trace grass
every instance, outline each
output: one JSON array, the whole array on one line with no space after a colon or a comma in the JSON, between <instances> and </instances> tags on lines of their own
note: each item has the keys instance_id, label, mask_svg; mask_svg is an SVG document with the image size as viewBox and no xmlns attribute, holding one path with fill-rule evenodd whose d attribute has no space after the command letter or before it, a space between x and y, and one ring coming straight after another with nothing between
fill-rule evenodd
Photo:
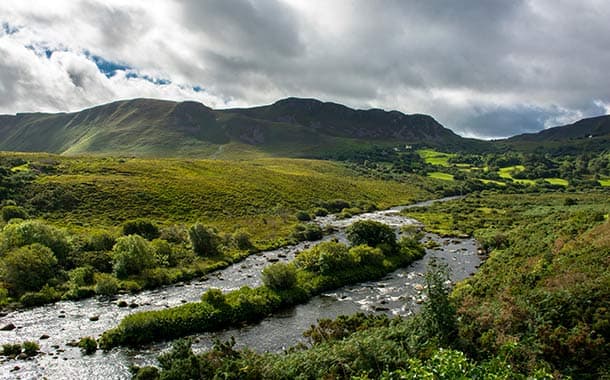
<instances>
[{"instance_id":1,"label":"grass","mask_svg":"<svg viewBox=\"0 0 610 380\"><path fill-rule=\"evenodd\" d=\"M605 178L607 179L601 179L597 181L599 182L601 186L606 187L610 187L610 178Z\"/></svg>"},{"instance_id":2,"label":"grass","mask_svg":"<svg viewBox=\"0 0 610 380\"><path fill-rule=\"evenodd\" d=\"M506 183L504 182L494 180L484 179L479 179L482 183L487 184L493 183L494 184L501 186L506 186Z\"/></svg>"},{"instance_id":3,"label":"grass","mask_svg":"<svg viewBox=\"0 0 610 380\"><path fill-rule=\"evenodd\" d=\"M26 188L29 205L44 203L47 207L36 215L63 227L80 229L99 228L111 229L130 219L146 217L161 225L202 222L228 233L242 228L252 235L255 241L271 241L288 235L297 222L293 215L296 210L311 210L322 202L341 198L353 205L358 202L372 203L381 208L408 203L433 196L413 183L422 182L414 179L409 183L371 179L360 176L340 164L324 161L297 159L256 159L249 161L234 161L183 159L158 159L83 157L66 157L54 155L6 154L0 156L21 157L36 167L44 164L51 167Z\"/></svg>"},{"instance_id":4,"label":"grass","mask_svg":"<svg viewBox=\"0 0 610 380\"><path fill-rule=\"evenodd\" d=\"M417 151L421 158L428 164L446 167L450 167L452 165L447 161L452 157L456 155L454 154L446 153L437 151L432 149L422 149Z\"/></svg>"},{"instance_id":5,"label":"grass","mask_svg":"<svg viewBox=\"0 0 610 380\"><path fill-rule=\"evenodd\" d=\"M429 172L427 175L432 178L448 181L454 181L454 176L451 174L440 172Z\"/></svg>"},{"instance_id":6,"label":"grass","mask_svg":"<svg viewBox=\"0 0 610 380\"><path fill-rule=\"evenodd\" d=\"M545 178L545 181L551 184L555 185L568 186L569 182L567 180L560 178Z\"/></svg>"}]
</instances>

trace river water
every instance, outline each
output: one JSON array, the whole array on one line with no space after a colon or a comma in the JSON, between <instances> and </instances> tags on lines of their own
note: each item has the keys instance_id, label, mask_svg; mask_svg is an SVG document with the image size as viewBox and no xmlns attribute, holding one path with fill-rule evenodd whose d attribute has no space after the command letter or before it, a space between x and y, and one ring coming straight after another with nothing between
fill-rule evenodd
<instances>
[{"instance_id":1,"label":"river water","mask_svg":"<svg viewBox=\"0 0 610 380\"><path fill-rule=\"evenodd\" d=\"M65 345L86 336L98 337L102 332L116 326L125 315L139 311L161 309L199 300L202 293L213 287L228 291L247 285L253 287L261 284L260 271L271 262L292 260L296 254L314 243L301 243L297 245L251 255L240 262L212 273L201 279L131 295L124 295L112 300L94 298L78 301L67 301L31 309L14 311L0 319L0 327L12 322L17 328L11 331L0 331L0 344L33 341L40 342L41 355L25 360L2 359L0 363L0 379L130 379L129 367L133 364L141 365L154 364L157 355L171 346L171 342L163 342L136 349L116 348L109 352L99 351L90 356L83 356L80 349ZM195 352L210 349L214 338L227 339L234 335L238 347L248 346L255 350L279 352L299 342L305 342L302 333L320 318L333 318L339 315L360 312L372 312L406 316L416 311L423 299L422 290L427 263L433 258L445 261L450 268L452 282L464 279L474 272L480 263L474 239L443 238L427 233L423 240L435 240L439 248L428 249L424 258L377 281L348 286L315 297L307 303L277 313L256 324L193 336ZM369 219L380 221L396 228L409 224L419 224L415 220L404 217L398 213L404 206L393 209L358 215L352 218L339 220L332 216L315 219L320 225L336 227L337 231L323 238L346 241L344 228L358 220ZM118 307L118 301L123 301L134 307ZM425 202L409 207L429 204ZM47 340L40 338L48 334Z\"/></svg>"}]
</instances>

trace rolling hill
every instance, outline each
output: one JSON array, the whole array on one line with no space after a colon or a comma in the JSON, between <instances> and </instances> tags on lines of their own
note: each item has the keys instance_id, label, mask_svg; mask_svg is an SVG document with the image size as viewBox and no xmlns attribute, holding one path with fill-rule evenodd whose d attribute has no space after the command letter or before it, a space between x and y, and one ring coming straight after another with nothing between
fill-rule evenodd
<instances>
[{"instance_id":1,"label":"rolling hill","mask_svg":"<svg viewBox=\"0 0 610 380\"><path fill-rule=\"evenodd\" d=\"M72 113L31 113L0 116L0 150L13 151L33 151L72 155L84 154L146 156L181 156L226 158L271 155L317 157L370 148L374 145L421 144L437 147L456 147L467 141L441 125L430 116L418 114L407 115L397 111L372 110L355 110L342 105L310 99L287 98L270 105L245 109L214 110L196 102L177 102L149 99L137 99L115 102Z\"/></svg>"},{"instance_id":2,"label":"rolling hill","mask_svg":"<svg viewBox=\"0 0 610 380\"><path fill-rule=\"evenodd\" d=\"M582 119L572 124L550 128L536 133L531 133L514 136L505 140L497 140L496 144L505 144L514 149L527 150L538 150L542 149L558 153L598 152L610 149L610 115L606 115L590 118Z\"/></svg>"}]
</instances>

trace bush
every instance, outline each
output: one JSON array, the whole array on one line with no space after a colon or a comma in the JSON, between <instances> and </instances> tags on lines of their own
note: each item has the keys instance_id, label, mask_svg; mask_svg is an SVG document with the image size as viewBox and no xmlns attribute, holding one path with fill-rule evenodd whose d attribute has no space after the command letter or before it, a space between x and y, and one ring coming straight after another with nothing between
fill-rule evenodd
<instances>
[{"instance_id":1,"label":"bush","mask_svg":"<svg viewBox=\"0 0 610 380\"><path fill-rule=\"evenodd\" d=\"M328 215L328 211L327 209L322 207L317 207L319 208L315 208L312 212L315 216L321 217L326 216Z\"/></svg>"},{"instance_id":2,"label":"bush","mask_svg":"<svg viewBox=\"0 0 610 380\"><path fill-rule=\"evenodd\" d=\"M61 293L53 288L46 285L38 292L28 292L22 295L19 300L21 304L25 307L32 307L39 306L55 302L61 300Z\"/></svg>"},{"instance_id":3,"label":"bush","mask_svg":"<svg viewBox=\"0 0 610 380\"><path fill-rule=\"evenodd\" d=\"M364 244L374 247L380 247L387 253L395 252L397 248L396 236L394 231L390 226L376 221L366 220L362 220L354 223L347 229L347 235L348 239L353 246Z\"/></svg>"},{"instance_id":4,"label":"bush","mask_svg":"<svg viewBox=\"0 0 610 380\"><path fill-rule=\"evenodd\" d=\"M85 250L90 251L110 251L116 242L116 240L113 236L106 232L96 232L91 235L85 245Z\"/></svg>"},{"instance_id":5,"label":"bush","mask_svg":"<svg viewBox=\"0 0 610 380\"><path fill-rule=\"evenodd\" d=\"M341 211L342 210L350 207L350 203L346 201L340 199L336 199L328 202L322 202L321 206L331 212L336 213Z\"/></svg>"},{"instance_id":6,"label":"bush","mask_svg":"<svg viewBox=\"0 0 610 380\"><path fill-rule=\"evenodd\" d=\"M254 248L252 242L251 244L250 236L247 232L243 231L237 231L231 236L232 243L237 249L246 251L251 249Z\"/></svg>"},{"instance_id":7,"label":"bush","mask_svg":"<svg viewBox=\"0 0 610 380\"><path fill-rule=\"evenodd\" d=\"M69 273L70 281L74 284L80 287L85 286L92 285L94 282L94 271L93 267L89 266L85 266L83 267L79 267L74 269Z\"/></svg>"},{"instance_id":8,"label":"bush","mask_svg":"<svg viewBox=\"0 0 610 380\"><path fill-rule=\"evenodd\" d=\"M37 243L47 247L52 250L60 264L64 265L71 248L63 232L54 227L45 224L39 221L31 220L27 220L19 223L9 224L3 229L1 237L1 248L7 250Z\"/></svg>"},{"instance_id":9,"label":"bush","mask_svg":"<svg viewBox=\"0 0 610 380\"><path fill-rule=\"evenodd\" d=\"M199 223L197 223L189 229L189 239L192 245L194 253L200 256L214 256L219 254L218 247L220 243L220 239L214 230L206 227Z\"/></svg>"},{"instance_id":10,"label":"bush","mask_svg":"<svg viewBox=\"0 0 610 380\"><path fill-rule=\"evenodd\" d=\"M311 217L307 212L303 211L298 211L295 215L297 219L297 220L305 222L310 221L311 221L312 218Z\"/></svg>"},{"instance_id":11,"label":"bush","mask_svg":"<svg viewBox=\"0 0 610 380\"><path fill-rule=\"evenodd\" d=\"M154 239L150 244L155 260L156 264L163 267L175 266L176 264L175 258L173 256L173 251L171 246L166 240L160 239Z\"/></svg>"},{"instance_id":12,"label":"bush","mask_svg":"<svg viewBox=\"0 0 610 380\"><path fill-rule=\"evenodd\" d=\"M82 337L79 342L78 345L83 351L86 355L90 355L96 352L98 347L97 348L97 343L95 339L91 337Z\"/></svg>"},{"instance_id":13,"label":"bush","mask_svg":"<svg viewBox=\"0 0 610 380\"><path fill-rule=\"evenodd\" d=\"M131 235L136 234L141 236L148 240L152 240L159 237L160 233L158 227L154 225L151 221L144 219L136 219L129 221L125 222L122 227L123 235Z\"/></svg>"},{"instance_id":14,"label":"bush","mask_svg":"<svg viewBox=\"0 0 610 380\"><path fill-rule=\"evenodd\" d=\"M293 288L296 284L297 280L296 273L296 269L294 265L283 263L275 263L264 268L261 274L264 285L274 290L287 290Z\"/></svg>"},{"instance_id":15,"label":"bush","mask_svg":"<svg viewBox=\"0 0 610 380\"><path fill-rule=\"evenodd\" d=\"M31 341L27 341L22 344L23 351L28 357L32 357L37 355L40 349L40 346L35 342Z\"/></svg>"},{"instance_id":16,"label":"bush","mask_svg":"<svg viewBox=\"0 0 610 380\"><path fill-rule=\"evenodd\" d=\"M317 225L312 223L302 224L297 225L291 235L294 240L299 241L313 241L322 239L323 235L321 228Z\"/></svg>"},{"instance_id":17,"label":"bush","mask_svg":"<svg viewBox=\"0 0 610 380\"><path fill-rule=\"evenodd\" d=\"M98 295L109 296L113 295L117 293L119 289L119 283L117 279L111 275L107 274L98 274L96 280L95 293Z\"/></svg>"},{"instance_id":18,"label":"bush","mask_svg":"<svg viewBox=\"0 0 610 380\"><path fill-rule=\"evenodd\" d=\"M5 356L16 356L20 354L21 354L22 350L21 344L12 344L8 343L2 345L2 354Z\"/></svg>"},{"instance_id":19,"label":"bush","mask_svg":"<svg viewBox=\"0 0 610 380\"><path fill-rule=\"evenodd\" d=\"M54 276L56 271L57 261L52 251L48 248L40 244L37 243L12 250L6 255L2 261L0 269L0 277L7 287L11 294L18 295L28 291L38 291Z\"/></svg>"},{"instance_id":20,"label":"bush","mask_svg":"<svg viewBox=\"0 0 610 380\"><path fill-rule=\"evenodd\" d=\"M310 249L301 252L295 260L295 265L300 268L313 272L322 272L327 273L333 268L337 268L340 262L347 264L352 262L348 255L348 248L343 244L333 241L326 241L318 244Z\"/></svg>"},{"instance_id":21,"label":"bush","mask_svg":"<svg viewBox=\"0 0 610 380\"><path fill-rule=\"evenodd\" d=\"M125 278L130 275L141 273L145 268L150 268L154 266L154 256L149 244L144 238L138 235L130 235L119 238L112 250L113 258L113 270L118 278Z\"/></svg>"},{"instance_id":22,"label":"bush","mask_svg":"<svg viewBox=\"0 0 610 380\"><path fill-rule=\"evenodd\" d=\"M383 265L384 256L380 248L375 248L365 245L359 245L350 248L349 252L351 259L356 265L360 265L379 266Z\"/></svg>"},{"instance_id":23,"label":"bush","mask_svg":"<svg viewBox=\"0 0 610 380\"><path fill-rule=\"evenodd\" d=\"M3 221L8 222L12 219L27 219L28 215L26 211L22 207L11 205L7 205L9 206L4 206L1 211L1 213Z\"/></svg>"},{"instance_id":24,"label":"bush","mask_svg":"<svg viewBox=\"0 0 610 380\"><path fill-rule=\"evenodd\" d=\"M222 309L227 306L226 300L225 296L221 290L217 288L210 288L209 290L202 294L201 299L202 302L205 302L214 307L218 309Z\"/></svg>"},{"instance_id":25,"label":"bush","mask_svg":"<svg viewBox=\"0 0 610 380\"><path fill-rule=\"evenodd\" d=\"M331 242L319 244L323 246L319 248L319 256L318 260L320 273L330 275L336 272L339 272L345 270L354 266L354 262L351 257L347 248L344 244Z\"/></svg>"}]
</instances>

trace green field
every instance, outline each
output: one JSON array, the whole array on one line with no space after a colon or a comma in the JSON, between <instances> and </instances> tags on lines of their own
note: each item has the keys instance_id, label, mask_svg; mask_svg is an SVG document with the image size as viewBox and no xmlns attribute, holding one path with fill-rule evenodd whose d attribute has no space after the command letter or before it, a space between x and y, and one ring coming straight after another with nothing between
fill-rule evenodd
<instances>
[{"instance_id":1,"label":"green field","mask_svg":"<svg viewBox=\"0 0 610 380\"><path fill-rule=\"evenodd\" d=\"M447 160L455 155L454 154L441 152L431 149L422 149L417 152L423 160L428 164L446 167L452 166Z\"/></svg>"},{"instance_id":2,"label":"green field","mask_svg":"<svg viewBox=\"0 0 610 380\"><path fill-rule=\"evenodd\" d=\"M454 176L451 174L440 172L431 172L427 173L428 177L448 181L454 181Z\"/></svg>"},{"instance_id":3,"label":"green field","mask_svg":"<svg viewBox=\"0 0 610 380\"><path fill-rule=\"evenodd\" d=\"M567 180L559 178L545 178L545 181L551 184L555 185L568 186L569 182Z\"/></svg>"}]
</instances>

